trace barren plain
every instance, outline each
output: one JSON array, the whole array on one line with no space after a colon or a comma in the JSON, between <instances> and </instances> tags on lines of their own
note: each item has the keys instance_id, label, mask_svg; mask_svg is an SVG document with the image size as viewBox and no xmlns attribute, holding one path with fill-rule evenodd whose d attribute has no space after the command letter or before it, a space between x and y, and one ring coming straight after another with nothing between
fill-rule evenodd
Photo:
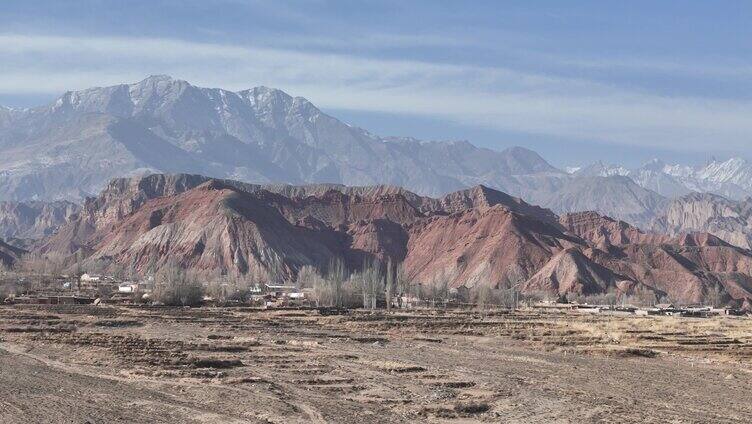
<instances>
[{"instance_id":1,"label":"barren plain","mask_svg":"<svg viewBox=\"0 0 752 424\"><path fill-rule=\"evenodd\" d=\"M344 315L322 316L315 310L264 310L248 308L181 308L121 306L17 305L0 307L0 423L114 423L123 422L252 423L329 422L340 423L433 422L750 422L752 415L752 319L741 317L688 318L591 315L565 311L528 310L491 312L430 310L384 313L354 311Z\"/></svg>"}]
</instances>

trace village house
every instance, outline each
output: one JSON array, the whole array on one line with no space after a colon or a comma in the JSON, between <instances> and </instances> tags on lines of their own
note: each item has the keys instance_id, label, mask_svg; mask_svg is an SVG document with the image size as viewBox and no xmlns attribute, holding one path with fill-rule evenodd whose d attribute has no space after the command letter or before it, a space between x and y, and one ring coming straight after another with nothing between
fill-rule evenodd
<instances>
[{"instance_id":1,"label":"village house","mask_svg":"<svg viewBox=\"0 0 752 424\"><path fill-rule=\"evenodd\" d=\"M131 282L125 282L118 285L118 293L127 294L131 294L137 292L139 289L139 283Z\"/></svg>"},{"instance_id":2,"label":"village house","mask_svg":"<svg viewBox=\"0 0 752 424\"><path fill-rule=\"evenodd\" d=\"M79 277L80 282L85 283L95 283L103 281L103 277L100 275L85 273Z\"/></svg>"}]
</instances>

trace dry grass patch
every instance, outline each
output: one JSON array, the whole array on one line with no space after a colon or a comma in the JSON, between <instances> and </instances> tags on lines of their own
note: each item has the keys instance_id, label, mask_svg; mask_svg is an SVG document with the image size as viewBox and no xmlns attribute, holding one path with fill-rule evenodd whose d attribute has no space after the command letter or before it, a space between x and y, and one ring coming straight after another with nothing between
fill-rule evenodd
<instances>
[{"instance_id":1,"label":"dry grass patch","mask_svg":"<svg viewBox=\"0 0 752 424\"><path fill-rule=\"evenodd\" d=\"M410 373L421 372L426 371L426 368L413 364L409 364L400 362L392 361L377 361L365 360L360 362L362 363L385 372L396 373Z\"/></svg>"}]
</instances>

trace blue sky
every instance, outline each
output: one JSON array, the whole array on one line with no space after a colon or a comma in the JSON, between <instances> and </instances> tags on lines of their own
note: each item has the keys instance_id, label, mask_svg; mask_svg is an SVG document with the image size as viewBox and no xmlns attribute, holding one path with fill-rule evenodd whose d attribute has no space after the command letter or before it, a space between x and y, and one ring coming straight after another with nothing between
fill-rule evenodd
<instances>
[{"instance_id":1,"label":"blue sky","mask_svg":"<svg viewBox=\"0 0 752 424\"><path fill-rule=\"evenodd\" d=\"M137 81L150 74L168 74L199 85L239 90L258 85L272 86L303 97L341 119L382 135L407 135L429 139L463 139L496 149L518 144L535 149L555 165L574 165L599 159L635 166L655 156L668 161L696 162L733 155L752 156L752 2L716 1L469 1L255 1L251 0L159 1L0 1L0 105L24 107L42 104L70 89Z\"/></svg>"}]
</instances>

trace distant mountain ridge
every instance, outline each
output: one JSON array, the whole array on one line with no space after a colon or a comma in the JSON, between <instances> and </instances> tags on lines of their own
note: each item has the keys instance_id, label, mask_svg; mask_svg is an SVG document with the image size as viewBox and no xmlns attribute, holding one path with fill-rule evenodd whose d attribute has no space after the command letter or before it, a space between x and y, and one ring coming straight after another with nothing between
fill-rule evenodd
<instances>
[{"instance_id":1,"label":"distant mountain ridge","mask_svg":"<svg viewBox=\"0 0 752 424\"><path fill-rule=\"evenodd\" d=\"M601 162L582 167L571 168L570 172L578 179L622 175L644 189L663 195L664 200L658 200L655 207L641 219L631 219L625 215L629 209L627 200L622 203L622 218L645 229L672 235L698 231L710 233L729 244L747 249L752 247L752 163L742 158L732 158L724 161L714 160L701 166L671 165L656 159L639 168L631 170L619 165L607 165ZM580 207L588 205L588 200L580 195ZM546 204L556 210L562 210L561 206ZM587 191L594 192L603 187L595 187Z\"/></svg>"},{"instance_id":2,"label":"distant mountain ridge","mask_svg":"<svg viewBox=\"0 0 752 424\"><path fill-rule=\"evenodd\" d=\"M651 190L668 198L676 198L695 192L716 194L735 200L741 200L752 196L752 162L742 158L732 158L722 161L713 160L701 166L693 166L677 164L668 164L658 159L652 160L641 167L634 169L629 169L620 165L607 165L600 161L586 166L570 168L571 174L575 176L608 176L617 175L626 176L642 187Z\"/></svg>"},{"instance_id":3,"label":"distant mountain ridge","mask_svg":"<svg viewBox=\"0 0 752 424\"><path fill-rule=\"evenodd\" d=\"M349 185L391 184L406 187L422 194L440 194L482 183L493 186L514 184L514 175L561 173L533 152L522 148L511 148L501 152L476 147L467 142L422 142L408 138L382 138L343 123L321 111L305 99L291 96L279 90L261 87L235 92L219 89L201 88L167 76L152 76L140 82L66 93L51 105L25 110L4 110L0 116L0 199L11 200L43 199L73 199L96 193L113 177L159 172L185 172L259 183L345 183Z\"/></svg>"}]
</instances>

